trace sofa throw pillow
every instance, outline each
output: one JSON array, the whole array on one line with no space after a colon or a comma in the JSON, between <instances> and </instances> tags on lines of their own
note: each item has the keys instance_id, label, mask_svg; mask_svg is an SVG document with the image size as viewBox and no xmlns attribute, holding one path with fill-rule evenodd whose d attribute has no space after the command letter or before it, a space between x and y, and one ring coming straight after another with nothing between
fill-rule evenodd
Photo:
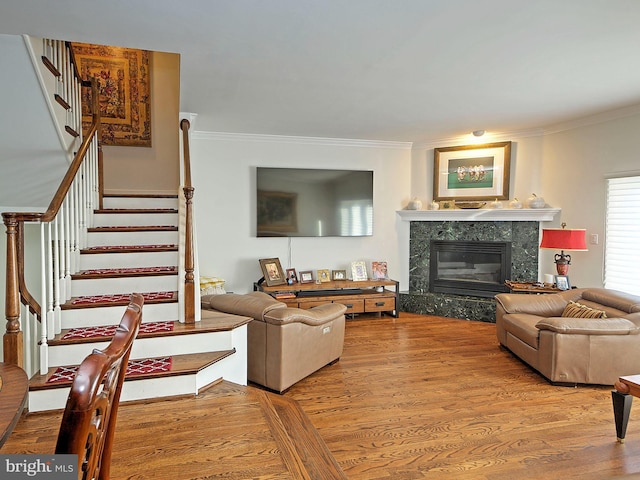
<instances>
[{"instance_id":1,"label":"sofa throw pillow","mask_svg":"<svg viewBox=\"0 0 640 480\"><path fill-rule=\"evenodd\" d=\"M563 317L582 318L607 318L606 313L602 310L595 309L581 304L576 302L570 301L568 305L565 308L561 316Z\"/></svg>"}]
</instances>

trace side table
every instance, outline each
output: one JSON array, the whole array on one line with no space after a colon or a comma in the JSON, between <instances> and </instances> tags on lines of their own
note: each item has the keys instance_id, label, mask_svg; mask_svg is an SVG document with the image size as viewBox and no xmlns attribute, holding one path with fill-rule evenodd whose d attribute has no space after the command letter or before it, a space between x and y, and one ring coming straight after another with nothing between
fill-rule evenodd
<instances>
[{"instance_id":1,"label":"side table","mask_svg":"<svg viewBox=\"0 0 640 480\"><path fill-rule=\"evenodd\" d=\"M615 390L611 391L614 414L614 418L618 443L624 443L633 397L640 397L640 375L621 376L614 386Z\"/></svg>"}]
</instances>

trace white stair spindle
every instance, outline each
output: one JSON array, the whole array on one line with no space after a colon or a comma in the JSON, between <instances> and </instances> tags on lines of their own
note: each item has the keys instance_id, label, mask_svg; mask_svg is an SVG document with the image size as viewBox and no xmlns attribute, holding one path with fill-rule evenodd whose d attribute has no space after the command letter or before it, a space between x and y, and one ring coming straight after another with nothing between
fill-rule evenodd
<instances>
[{"instance_id":1,"label":"white stair spindle","mask_svg":"<svg viewBox=\"0 0 640 480\"><path fill-rule=\"evenodd\" d=\"M40 373L46 373L48 369L48 359L47 336L48 327L47 320L47 314L46 310L47 300L46 259L46 239L45 224L41 223L41 289L41 299L40 303L41 307L41 320L40 343Z\"/></svg>"}]
</instances>

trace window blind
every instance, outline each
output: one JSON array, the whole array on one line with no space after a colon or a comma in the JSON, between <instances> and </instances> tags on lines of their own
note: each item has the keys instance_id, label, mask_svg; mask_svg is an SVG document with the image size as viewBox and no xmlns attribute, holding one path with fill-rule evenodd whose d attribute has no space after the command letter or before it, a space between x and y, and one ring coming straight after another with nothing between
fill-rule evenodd
<instances>
[{"instance_id":1,"label":"window blind","mask_svg":"<svg viewBox=\"0 0 640 480\"><path fill-rule=\"evenodd\" d=\"M640 176L633 177L613 178L608 180L607 187L606 230L604 282L605 288L615 289L640 296Z\"/></svg>"}]
</instances>

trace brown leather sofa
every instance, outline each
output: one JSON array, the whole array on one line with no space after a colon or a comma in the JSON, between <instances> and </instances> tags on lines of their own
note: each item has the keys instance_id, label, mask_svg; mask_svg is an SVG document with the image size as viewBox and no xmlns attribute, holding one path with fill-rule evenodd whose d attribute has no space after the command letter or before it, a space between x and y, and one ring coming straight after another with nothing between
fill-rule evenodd
<instances>
[{"instance_id":1,"label":"brown leather sofa","mask_svg":"<svg viewBox=\"0 0 640 480\"><path fill-rule=\"evenodd\" d=\"M570 384L593 384L612 385L620 375L640 374L640 297L601 288L585 288L570 290L555 294L497 294L496 325L498 341L515 355L535 369L553 383ZM562 315L571 301L598 311L604 311L606 318L578 318Z\"/></svg>"},{"instance_id":2,"label":"brown leather sofa","mask_svg":"<svg viewBox=\"0 0 640 480\"><path fill-rule=\"evenodd\" d=\"M202 297L201 302L203 308L211 309L254 318L248 325L247 336L247 377L249 381L263 386L271 390L281 393L297 382L325 366L338 360L343 350L346 306L336 303L328 303L306 310L288 307L264 292L252 292L245 295L235 294L211 295Z\"/></svg>"}]
</instances>

